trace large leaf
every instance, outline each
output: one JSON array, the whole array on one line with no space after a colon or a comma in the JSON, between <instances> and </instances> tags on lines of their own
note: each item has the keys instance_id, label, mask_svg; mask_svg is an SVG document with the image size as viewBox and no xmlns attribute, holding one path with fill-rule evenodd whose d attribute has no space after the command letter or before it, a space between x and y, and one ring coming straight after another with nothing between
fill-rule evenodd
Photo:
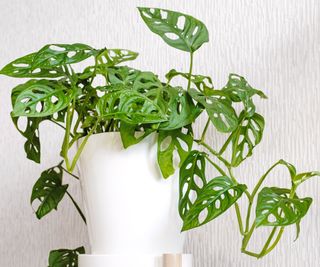
<instances>
[{"instance_id":1,"label":"large leaf","mask_svg":"<svg viewBox=\"0 0 320 267\"><path fill-rule=\"evenodd\" d=\"M27 82L18 86L14 90L21 92L16 96L16 100L14 104L12 113L11 113L13 117L21 116L34 117L43 117L53 115L53 114L66 108L76 95L76 91L67 87L62 83L57 81L49 80L31 80Z\"/></svg>"},{"instance_id":2,"label":"large leaf","mask_svg":"<svg viewBox=\"0 0 320 267\"><path fill-rule=\"evenodd\" d=\"M202 44L209 41L209 36L208 31L205 25L200 21L196 19L191 16L181 13L168 10L155 8L139 7L139 11L142 18L150 30L161 37L167 44L175 48L185 51L189 52L193 52L200 48Z\"/></svg>"},{"instance_id":3,"label":"large leaf","mask_svg":"<svg viewBox=\"0 0 320 267\"><path fill-rule=\"evenodd\" d=\"M189 153L189 154L182 164L180 169L179 180L179 213L182 219L185 219L193 203L193 199L201 192L202 187L206 184L205 171L206 166L205 161L205 153L194 150Z\"/></svg>"},{"instance_id":4,"label":"large leaf","mask_svg":"<svg viewBox=\"0 0 320 267\"><path fill-rule=\"evenodd\" d=\"M83 253L84 255L85 251L84 247L80 247L73 250L68 249L64 249L54 250L50 252L49 259L49 266L47 267L78 267L78 255Z\"/></svg>"},{"instance_id":5,"label":"large leaf","mask_svg":"<svg viewBox=\"0 0 320 267\"><path fill-rule=\"evenodd\" d=\"M312 199L308 197L306 198L299 198L295 195L290 197L291 190L282 188L270 187L272 188L264 187L260 192L258 196L256 211L256 219L255 221L256 227L261 226L285 226L296 223L299 223L302 217L304 217L308 210L312 202Z\"/></svg>"},{"instance_id":6,"label":"large leaf","mask_svg":"<svg viewBox=\"0 0 320 267\"><path fill-rule=\"evenodd\" d=\"M320 176L320 172L318 171L315 171L311 172L307 172L301 173L293 177L292 182L296 185L298 185L311 178L316 176Z\"/></svg>"},{"instance_id":7,"label":"large leaf","mask_svg":"<svg viewBox=\"0 0 320 267\"><path fill-rule=\"evenodd\" d=\"M267 98L265 94L262 91L255 89L249 85L245 78L239 75L235 74L230 74L229 79L227 84L221 91L225 93L230 97L233 102L242 102L244 106L245 110L245 114L248 118L249 117L253 116L255 113L255 106L252 100L253 95L257 95L263 98Z\"/></svg>"},{"instance_id":8,"label":"large leaf","mask_svg":"<svg viewBox=\"0 0 320 267\"><path fill-rule=\"evenodd\" d=\"M192 148L193 140L192 134L190 132L186 127L187 133L183 133L183 129L178 129L171 131L159 131L158 142L158 148L157 157L159 166L161 171L164 178L167 178L175 172L174 152L176 151L179 156L179 162L177 165L180 167L183 162Z\"/></svg>"},{"instance_id":9,"label":"large leaf","mask_svg":"<svg viewBox=\"0 0 320 267\"><path fill-rule=\"evenodd\" d=\"M218 131L223 132L232 132L237 127L238 123L238 119L236 113L231 104L229 100L218 97L205 95L201 92L199 92L194 89L190 89L189 92L192 98L203 106L207 112L210 119Z\"/></svg>"},{"instance_id":10,"label":"large leaf","mask_svg":"<svg viewBox=\"0 0 320 267\"><path fill-rule=\"evenodd\" d=\"M241 184L237 184L230 179L229 177L225 176L222 176L214 178L203 187L198 194L195 202L191 206L189 211L184 219L183 230L188 230L205 224L214 219L223 213L228 209L240 198L242 194L246 189L246 185Z\"/></svg>"},{"instance_id":11,"label":"large leaf","mask_svg":"<svg viewBox=\"0 0 320 267\"><path fill-rule=\"evenodd\" d=\"M65 195L68 185L63 185L62 182L63 170L60 164L47 170L41 173L40 177L35 184L32 190L31 201L31 205L35 200L39 200L41 202L37 208L36 213L37 218L40 219L46 215L54 209L57 209L59 203Z\"/></svg>"},{"instance_id":12,"label":"large leaf","mask_svg":"<svg viewBox=\"0 0 320 267\"><path fill-rule=\"evenodd\" d=\"M130 89L125 89L123 90L117 91L107 94L100 98L97 104L97 110L100 118L104 119L108 119L112 118L121 120L129 124L150 123L156 123L168 120L165 115L158 105L144 95Z\"/></svg>"}]
</instances>

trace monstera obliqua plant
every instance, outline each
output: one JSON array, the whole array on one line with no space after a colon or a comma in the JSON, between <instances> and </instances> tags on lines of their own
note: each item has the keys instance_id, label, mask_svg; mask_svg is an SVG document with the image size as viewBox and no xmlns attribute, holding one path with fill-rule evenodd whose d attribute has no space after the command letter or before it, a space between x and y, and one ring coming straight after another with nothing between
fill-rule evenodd
<instances>
[{"instance_id":1,"label":"monstera obliqua plant","mask_svg":"<svg viewBox=\"0 0 320 267\"><path fill-rule=\"evenodd\" d=\"M233 169L238 167L247 157L251 156L255 147L261 142L265 124L263 116L257 113L253 99L255 96L266 98L265 94L251 86L244 77L236 74L230 74L226 85L220 89L214 88L210 77L192 73L194 53L205 43L209 41L208 30L202 22L186 14L162 9L138 7L143 20L150 30L161 37L168 45L186 52L190 57L190 66L187 72L171 69L162 81L154 72L135 69L122 63L137 59L138 53L129 50L104 48L95 49L85 44L48 44L38 51L19 58L8 64L1 70L1 74L17 78L31 78L12 89L12 119L17 129L26 140L24 148L28 159L40 163L40 143L39 125L44 121L49 121L63 129L64 135L60 154L62 161L55 166L43 172L32 189L31 203L35 205L37 219L42 218L57 207L65 195L69 196L85 223L85 218L79 207L68 191L68 185L63 182L63 174L67 173L79 179L73 172L80 155L89 137L97 133L119 131L125 148L136 144L151 133L157 132L158 152L157 160L164 179L169 179L178 167L179 174L179 212L183 222L182 232L201 226L215 219L233 206L237 217L242 243L241 251L251 256L261 258L275 248L287 226L296 225L298 238L301 220L306 214L312 202L311 198L297 196L297 190L300 184L312 177L320 174L319 172L308 172L298 173L293 165L283 160L278 161L262 175L252 192L233 175ZM50 253L49 266L77 266L77 254L84 253L84 247L73 250L55 250ZM268 187L260 188L274 168L281 166L289 170L288 175L292 185L288 188ZM254 252L248 250L247 247L254 230L260 227L270 227L270 234L261 250ZM221 147L214 147L206 142L206 133L210 124L227 138ZM196 139L193 134L194 125L202 112L208 118L200 138ZM245 216L241 212L237 201L242 197L246 198L248 204ZM79 141L76 153L71 157L69 152L72 147ZM215 178L207 170L209 165L218 173ZM252 213L253 205L257 207L253 218Z\"/></svg>"}]
</instances>

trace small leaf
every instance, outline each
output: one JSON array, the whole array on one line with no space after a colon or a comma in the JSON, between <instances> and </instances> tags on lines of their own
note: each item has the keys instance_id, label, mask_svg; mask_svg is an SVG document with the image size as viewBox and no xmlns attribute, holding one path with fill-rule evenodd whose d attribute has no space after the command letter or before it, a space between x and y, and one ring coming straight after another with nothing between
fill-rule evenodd
<instances>
[{"instance_id":1,"label":"small leaf","mask_svg":"<svg viewBox=\"0 0 320 267\"><path fill-rule=\"evenodd\" d=\"M77 267L78 265L78 255L83 253L84 255L85 251L84 247L80 247L73 250L65 249L54 250L50 252L49 259L49 266L47 267Z\"/></svg>"},{"instance_id":2,"label":"small leaf","mask_svg":"<svg viewBox=\"0 0 320 267\"><path fill-rule=\"evenodd\" d=\"M206 110L211 121L219 132L230 132L237 128L238 123L238 119L236 114L230 102L226 99L218 98L214 96L207 96L202 93L197 91L194 89L190 89L189 93L193 99L202 105Z\"/></svg>"},{"instance_id":3,"label":"small leaf","mask_svg":"<svg viewBox=\"0 0 320 267\"><path fill-rule=\"evenodd\" d=\"M256 210L256 219L255 221L256 227L262 226L285 226L299 222L301 218L305 216L312 202L312 198L298 198L295 194L292 198L290 195L291 191L288 189L272 187L271 188L265 187L259 192Z\"/></svg>"},{"instance_id":4,"label":"small leaf","mask_svg":"<svg viewBox=\"0 0 320 267\"><path fill-rule=\"evenodd\" d=\"M185 51L189 52L193 52L202 46L202 44L209 41L209 37L208 31L205 25L200 21L196 19L191 16L181 13L173 11L162 9L155 8L139 7L139 11L142 18L150 30L161 37L167 44L175 48Z\"/></svg>"},{"instance_id":5,"label":"small leaf","mask_svg":"<svg viewBox=\"0 0 320 267\"><path fill-rule=\"evenodd\" d=\"M41 173L40 177L35 184L32 191L31 200L31 204L36 200L40 200L40 204L37 209L36 214L37 218L40 219L46 215L54 209L57 209L57 206L64 196L69 185L63 185L62 182L63 171L62 166L58 165L47 170Z\"/></svg>"},{"instance_id":6,"label":"small leaf","mask_svg":"<svg viewBox=\"0 0 320 267\"><path fill-rule=\"evenodd\" d=\"M150 134L156 130L151 128L141 129L143 127L136 126L138 125L128 124L124 122L121 122L120 127L120 132L121 138L124 148L128 148L130 146L138 143L144 139L144 138ZM138 134L138 136L135 135Z\"/></svg>"},{"instance_id":7,"label":"small leaf","mask_svg":"<svg viewBox=\"0 0 320 267\"><path fill-rule=\"evenodd\" d=\"M133 85L133 90L135 90L142 94L146 93L146 94L152 90L156 90L163 87L160 81L157 76L154 73L150 72L140 72L134 80Z\"/></svg>"},{"instance_id":8,"label":"small leaf","mask_svg":"<svg viewBox=\"0 0 320 267\"><path fill-rule=\"evenodd\" d=\"M13 117L21 116L34 117L43 117L51 115L66 108L73 99L76 93L73 89L68 88L60 82L51 80L31 80L23 84L19 85L16 88L12 89L20 92L16 97L12 113Z\"/></svg>"},{"instance_id":9,"label":"small leaf","mask_svg":"<svg viewBox=\"0 0 320 267\"><path fill-rule=\"evenodd\" d=\"M106 48L102 50L101 51L97 57L97 61L99 65L112 66L128 61L134 60L138 57L138 53L125 49L108 49Z\"/></svg>"},{"instance_id":10,"label":"small leaf","mask_svg":"<svg viewBox=\"0 0 320 267\"><path fill-rule=\"evenodd\" d=\"M189 154L182 164L180 169L179 180L179 212L180 216L184 221L193 203L194 194L198 195L202 187L206 184L205 171L206 166L205 161L205 154L199 151L193 150Z\"/></svg>"},{"instance_id":11,"label":"small leaf","mask_svg":"<svg viewBox=\"0 0 320 267\"><path fill-rule=\"evenodd\" d=\"M203 187L198 193L195 202L191 206L184 220L183 229L181 230L188 230L205 224L219 216L232 206L241 196L247 187L242 184L237 184L232 181L229 177L225 176L220 176L213 179L205 185Z\"/></svg>"},{"instance_id":12,"label":"small leaf","mask_svg":"<svg viewBox=\"0 0 320 267\"><path fill-rule=\"evenodd\" d=\"M179 162L177 165L180 167L183 162L192 148L193 140L192 134L189 129L187 133L183 133L182 129L177 129L172 131L159 131L158 140L158 150L157 154L158 162L161 171L164 178L167 178L175 172L175 163L174 152L177 151L179 158Z\"/></svg>"},{"instance_id":13,"label":"small leaf","mask_svg":"<svg viewBox=\"0 0 320 267\"><path fill-rule=\"evenodd\" d=\"M311 178L315 176L320 176L320 172L316 171L312 171L314 172L309 172L301 173L293 177L292 182L296 185L298 185Z\"/></svg>"},{"instance_id":14,"label":"small leaf","mask_svg":"<svg viewBox=\"0 0 320 267\"><path fill-rule=\"evenodd\" d=\"M107 69L107 78L109 83L113 85L118 84L129 85L133 85L133 83L141 72L141 71L125 66L120 66L122 67L111 67ZM106 73L101 73L104 74Z\"/></svg>"}]
</instances>

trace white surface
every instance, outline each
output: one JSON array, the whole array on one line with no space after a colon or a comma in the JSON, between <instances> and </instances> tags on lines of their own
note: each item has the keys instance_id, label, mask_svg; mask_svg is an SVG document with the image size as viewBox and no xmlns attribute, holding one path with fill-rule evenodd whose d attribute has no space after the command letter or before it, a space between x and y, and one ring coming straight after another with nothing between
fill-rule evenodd
<instances>
[{"instance_id":1,"label":"white surface","mask_svg":"<svg viewBox=\"0 0 320 267\"><path fill-rule=\"evenodd\" d=\"M92 254L159 254L168 253L173 254L182 253L184 237L180 232L182 224L177 208L178 202L178 174L170 179L163 179L157 164L157 134L151 134L137 145L124 149L119 133L104 133L94 135L89 139L81 155L79 164L80 168L81 185L84 199L90 244Z\"/></svg>"},{"instance_id":2,"label":"white surface","mask_svg":"<svg viewBox=\"0 0 320 267\"><path fill-rule=\"evenodd\" d=\"M266 128L264 138L251 159L235 172L240 181L247 182L250 188L262 173L276 160L283 158L296 164L300 171L320 169L320 115L320 17L319 10L320 1L316 0L160 0L147 1L127 0L27 0L0 0L0 66L19 56L36 50L45 44L55 42L85 42L98 48L104 46L129 48L141 53L134 66L155 71L162 76L171 68L187 70L188 55L167 46L164 42L150 32L139 18L135 9L136 5L150 5L180 10L200 18L208 25L211 42L203 46L195 56L195 72L211 75L217 88L223 86L230 71L246 76L251 84L266 91L270 99L258 102L258 111L266 117ZM59 247L76 247L87 243L86 230L70 201L66 199L59 205L59 209L38 222L29 204L31 188L41 171L57 163L61 140L61 131L52 125L44 124L41 129L43 158L41 166L26 160L23 150L23 139L16 131L10 120L10 90L18 81L8 78L0 77L0 177L0 267L46 267L48 251ZM314 202L308 215L302 221L300 238L294 243L295 228L291 227L285 232L278 248L264 259L255 260L240 253L241 242L233 209L205 227L190 233L185 251L194 253L196 267L282 267L319 266L320 258L319 248L320 232L320 188L319 179L313 179L300 188L299 195L313 197ZM276 171L269 183L284 185L289 184L284 172ZM71 183L71 189L77 199L81 199L78 183ZM216 144L217 138L215 132L209 131L209 144ZM250 246L260 245L264 239L259 235Z\"/></svg>"}]
</instances>

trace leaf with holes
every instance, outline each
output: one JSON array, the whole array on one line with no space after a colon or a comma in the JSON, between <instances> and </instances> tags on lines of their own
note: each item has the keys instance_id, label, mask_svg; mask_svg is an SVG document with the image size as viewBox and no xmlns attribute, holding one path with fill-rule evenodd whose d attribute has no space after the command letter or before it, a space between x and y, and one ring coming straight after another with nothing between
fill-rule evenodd
<instances>
[{"instance_id":1,"label":"leaf with holes","mask_svg":"<svg viewBox=\"0 0 320 267\"><path fill-rule=\"evenodd\" d=\"M219 216L232 206L241 196L246 189L246 185L241 184L237 184L230 179L229 177L225 176L220 176L213 179L206 184L198 193L195 202L191 205L190 209L184 218L183 231L198 227L207 223Z\"/></svg>"},{"instance_id":2,"label":"leaf with holes","mask_svg":"<svg viewBox=\"0 0 320 267\"><path fill-rule=\"evenodd\" d=\"M164 178L167 178L175 172L175 160L179 160L176 165L180 167L181 165L188 155L192 148L193 140L191 129L183 128L188 132L183 134L183 129L178 129L171 131L159 131L158 140L158 148L157 157L161 172ZM174 154L175 150L180 158L178 159L174 159Z\"/></svg>"},{"instance_id":3,"label":"leaf with holes","mask_svg":"<svg viewBox=\"0 0 320 267\"><path fill-rule=\"evenodd\" d=\"M78 265L78 256L79 254L83 254L85 253L85 249L84 247L80 247L73 250L67 249L60 249L51 251L49 257L49 266L47 267L77 267Z\"/></svg>"},{"instance_id":4,"label":"leaf with holes","mask_svg":"<svg viewBox=\"0 0 320 267\"><path fill-rule=\"evenodd\" d=\"M141 141L150 134L156 130L152 128L140 127L138 125L128 124L124 122L121 122L120 127L120 132L121 138L124 148L128 148L130 146L138 143Z\"/></svg>"},{"instance_id":5,"label":"leaf with holes","mask_svg":"<svg viewBox=\"0 0 320 267\"><path fill-rule=\"evenodd\" d=\"M106 49L108 48L101 50L97 57L96 58L98 65L110 66L114 66L121 63L134 60L138 57L138 53L125 49Z\"/></svg>"},{"instance_id":6,"label":"leaf with holes","mask_svg":"<svg viewBox=\"0 0 320 267\"><path fill-rule=\"evenodd\" d=\"M297 195L291 196L291 190L282 188L270 187L272 188L264 187L260 192L258 196L256 211L256 216L255 223L256 227L263 226L286 226L292 224L297 223L304 217L308 210L312 202L312 199L308 197L306 198L298 198Z\"/></svg>"},{"instance_id":7,"label":"leaf with holes","mask_svg":"<svg viewBox=\"0 0 320 267\"><path fill-rule=\"evenodd\" d=\"M147 93L153 90L157 90L162 88L162 85L160 81L157 76L154 73L150 72L140 72L135 79L133 83L133 90L135 90L139 92L140 93L146 93L146 95L148 95Z\"/></svg>"},{"instance_id":8,"label":"leaf with holes","mask_svg":"<svg viewBox=\"0 0 320 267\"><path fill-rule=\"evenodd\" d=\"M261 91L253 88L249 85L245 78L236 74L231 74L230 73L228 82L226 86L221 90L222 92L227 94L233 102L242 102L244 106L245 110L245 114L248 118L249 117L253 116L255 113L255 106L252 100L252 96L256 95L260 96L262 98L267 98L265 94Z\"/></svg>"},{"instance_id":9,"label":"leaf with holes","mask_svg":"<svg viewBox=\"0 0 320 267\"><path fill-rule=\"evenodd\" d=\"M211 96L207 96L202 93L197 91L194 89L190 89L188 93L190 94L192 98L203 106L208 114L211 121L219 132L232 132L237 127L238 123L238 119L236 113L231 104L228 100L219 97Z\"/></svg>"},{"instance_id":10,"label":"leaf with holes","mask_svg":"<svg viewBox=\"0 0 320 267\"><path fill-rule=\"evenodd\" d=\"M23 84L20 85L15 89L20 92L16 97L12 113L12 117L24 116L31 117L43 117L52 115L57 112L66 108L76 95L76 91L67 87L62 83L57 81L49 80L31 80Z\"/></svg>"},{"instance_id":11,"label":"leaf with holes","mask_svg":"<svg viewBox=\"0 0 320 267\"><path fill-rule=\"evenodd\" d=\"M225 144L222 148L219 153L222 154L226 149L229 142L231 142L232 152L231 165L235 167L239 165L242 161L251 156L254 148L261 142L265 125L264 118L260 115L256 113L250 117L246 117L244 111L240 114L239 119L240 123L236 130L232 132L230 136L227 140Z\"/></svg>"},{"instance_id":12,"label":"leaf with holes","mask_svg":"<svg viewBox=\"0 0 320 267\"><path fill-rule=\"evenodd\" d=\"M133 85L133 83L141 72L141 71L125 66L120 66L122 67L109 67L107 70L107 80L110 84L114 85L116 84Z\"/></svg>"},{"instance_id":13,"label":"leaf with holes","mask_svg":"<svg viewBox=\"0 0 320 267\"><path fill-rule=\"evenodd\" d=\"M69 185L63 185L62 182L63 170L60 164L47 170L41 173L40 177L35 184L32 190L31 201L31 205L35 200L39 200L41 202L37 208L36 213L37 218L40 219L49 213L54 209L57 210L58 205L64 196Z\"/></svg>"},{"instance_id":14,"label":"leaf with holes","mask_svg":"<svg viewBox=\"0 0 320 267\"><path fill-rule=\"evenodd\" d=\"M150 30L154 33L158 35L169 45L175 48L188 52L194 52L199 48L205 43L209 41L209 34L207 29L205 25L200 21L196 19L191 16L181 13L173 11L162 9L156 8L138 7L139 11L142 18Z\"/></svg>"},{"instance_id":15,"label":"leaf with holes","mask_svg":"<svg viewBox=\"0 0 320 267\"><path fill-rule=\"evenodd\" d=\"M193 198L197 196L201 191L202 187L207 183L205 176L206 163L205 160L205 153L196 150L192 150L182 164L180 168L179 179L179 212L180 216L184 221L193 203Z\"/></svg>"},{"instance_id":16,"label":"leaf with holes","mask_svg":"<svg viewBox=\"0 0 320 267\"><path fill-rule=\"evenodd\" d=\"M316 176L320 176L320 172L318 171L312 171L314 172L309 172L301 173L293 177L292 182L297 186L307 180L311 178Z\"/></svg>"},{"instance_id":17,"label":"leaf with holes","mask_svg":"<svg viewBox=\"0 0 320 267\"><path fill-rule=\"evenodd\" d=\"M117 91L107 94L100 98L97 104L97 111L101 119L108 119L112 118L121 120L129 124L158 123L159 122L166 121L167 119L163 111L151 100L144 95L130 89L125 89L120 91Z\"/></svg>"}]
</instances>

